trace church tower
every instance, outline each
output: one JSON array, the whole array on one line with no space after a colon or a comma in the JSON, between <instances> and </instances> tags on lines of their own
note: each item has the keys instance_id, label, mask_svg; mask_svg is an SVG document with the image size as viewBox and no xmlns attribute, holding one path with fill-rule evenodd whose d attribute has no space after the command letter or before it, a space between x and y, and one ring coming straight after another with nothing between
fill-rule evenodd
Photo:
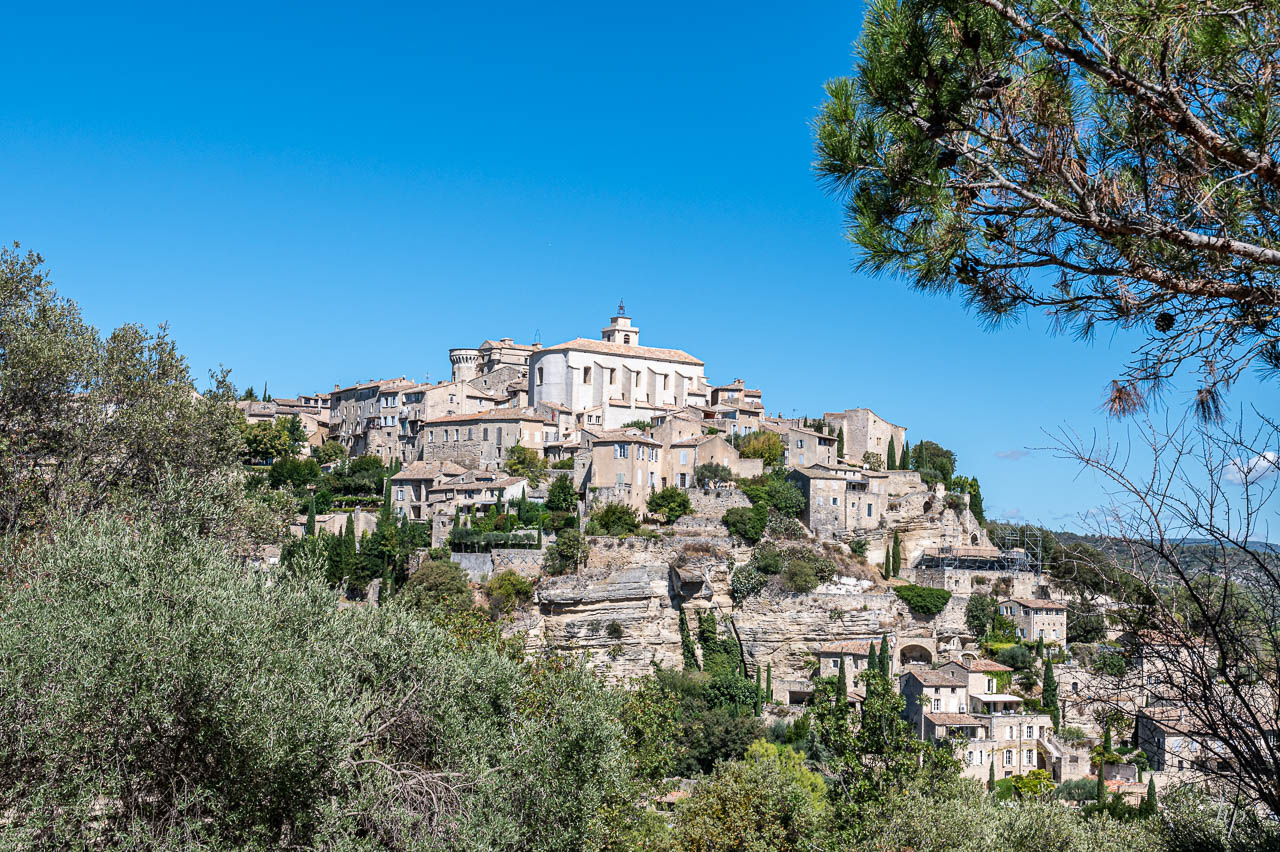
<instances>
[{"instance_id":1,"label":"church tower","mask_svg":"<svg viewBox=\"0 0 1280 852\"><path fill-rule=\"evenodd\" d=\"M616 315L611 318L610 325L602 330L601 335L603 341L629 346L639 346L638 340L639 330L631 324L631 320L626 314L624 302L620 300Z\"/></svg>"}]
</instances>

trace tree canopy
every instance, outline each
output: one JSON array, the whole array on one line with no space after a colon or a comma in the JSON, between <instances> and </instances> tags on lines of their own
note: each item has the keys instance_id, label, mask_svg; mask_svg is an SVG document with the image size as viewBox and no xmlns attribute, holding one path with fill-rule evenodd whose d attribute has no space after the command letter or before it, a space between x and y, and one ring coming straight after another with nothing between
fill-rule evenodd
<instances>
[{"instance_id":1,"label":"tree canopy","mask_svg":"<svg viewBox=\"0 0 1280 852\"><path fill-rule=\"evenodd\" d=\"M827 99L815 123L818 175L845 203L849 238L859 247L862 268L900 274L924 292L958 293L986 324L1014 321L1028 309L1047 312L1057 328L1088 339L1101 327L1125 328L1139 337L1134 357L1111 384L1108 405L1117 415L1141 410L1186 361L1198 372L1197 413L1217 418L1223 392L1251 363L1280 369L1280 242L1280 166L1272 158L1280 140L1274 70L1280 59L1280 7L1266 2L1046 3L1024 0L879 0L871 4L855 52L854 75L827 83Z\"/></svg>"}]
</instances>

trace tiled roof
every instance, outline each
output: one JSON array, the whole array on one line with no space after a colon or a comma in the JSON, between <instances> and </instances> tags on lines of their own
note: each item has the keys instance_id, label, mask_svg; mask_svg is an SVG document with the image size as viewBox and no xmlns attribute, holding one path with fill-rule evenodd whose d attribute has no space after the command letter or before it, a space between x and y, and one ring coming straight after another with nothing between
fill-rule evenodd
<instances>
[{"instance_id":1,"label":"tiled roof","mask_svg":"<svg viewBox=\"0 0 1280 852\"><path fill-rule=\"evenodd\" d=\"M640 443L661 447L661 443L643 435L625 430L607 430L594 435L595 442L604 443L617 443L621 442Z\"/></svg>"},{"instance_id":2,"label":"tiled roof","mask_svg":"<svg viewBox=\"0 0 1280 852\"><path fill-rule=\"evenodd\" d=\"M957 665L971 672L1010 672L1014 670L1009 667L992 660L980 659L971 661L967 660L953 660L951 664Z\"/></svg>"},{"instance_id":3,"label":"tiled roof","mask_svg":"<svg viewBox=\"0 0 1280 852\"><path fill-rule=\"evenodd\" d=\"M951 726L981 726L983 722L966 713L928 713L924 715L928 721L936 725Z\"/></svg>"},{"instance_id":4,"label":"tiled roof","mask_svg":"<svg viewBox=\"0 0 1280 852\"><path fill-rule=\"evenodd\" d=\"M1065 610L1068 608L1063 604L1057 601L1036 599L1007 599L1024 607L1061 610Z\"/></svg>"},{"instance_id":5,"label":"tiled roof","mask_svg":"<svg viewBox=\"0 0 1280 852\"><path fill-rule=\"evenodd\" d=\"M820 654L839 654L868 655L872 640L848 640L829 643L822 646L819 651Z\"/></svg>"},{"instance_id":6,"label":"tiled roof","mask_svg":"<svg viewBox=\"0 0 1280 852\"><path fill-rule=\"evenodd\" d=\"M937 670L914 670L907 675L917 678L923 685L933 687L967 687L967 683L956 678L952 674Z\"/></svg>"},{"instance_id":7,"label":"tiled roof","mask_svg":"<svg viewBox=\"0 0 1280 852\"><path fill-rule=\"evenodd\" d=\"M704 362L680 350L611 343L605 341L579 338L542 349L541 353L560 351L582 351L621 356L626 356L703 366Z\"/></svg>"},{"instance_id":8,"label":"tiled roof","mask_svg":"<svg viewBox=\"0 0 1280 852\"><path fill-rule=\"evenodd\" d=\"M846 477L838 472L822 466L814 465L803 468L798 468L797 471L811 479L825 479L844 480Z\"/></svg>"},{"instance_id":9,"label":"tiled roof","mask_svg":"<svg viewBox=\"0 0 1280 852\"><path fill-rule=\"evenodd\" d=\"M505 420L534 421L540 423L546 422L543 417L535 412L526 409L506 408L495 408L475 413L448 415L421 421L427 425L455 422Z\"/></svg>"},{"instance_id":10,"label":"tiled roof","mask_svg":"<svg viewBox=\"0 0 1280 852\"><path fill-rule=\"evenodd\" d=\"M466 472L467 468L451 461L431 462L418 461L410 464L391 477L392 481L400 480L433 479L456 476Z\"/></svg>"}]
</instances>

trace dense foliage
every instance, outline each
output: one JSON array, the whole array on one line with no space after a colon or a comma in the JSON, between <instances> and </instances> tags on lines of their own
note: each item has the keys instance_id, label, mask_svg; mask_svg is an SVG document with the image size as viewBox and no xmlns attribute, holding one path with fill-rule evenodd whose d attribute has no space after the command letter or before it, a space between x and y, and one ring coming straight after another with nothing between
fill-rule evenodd
<instances>
[{"instance_id":1,"label":"dense foliage","mask_svg":"<svg viewBox=\"0 0 1280 852\"><path fill-rule=\"evenodd\" d=\"M894 592L911 610L914 615L925 618L933 617L942 611L950 600L951 592L947 590L915 585L894 586Z\"/></svg>"}]
</instances>

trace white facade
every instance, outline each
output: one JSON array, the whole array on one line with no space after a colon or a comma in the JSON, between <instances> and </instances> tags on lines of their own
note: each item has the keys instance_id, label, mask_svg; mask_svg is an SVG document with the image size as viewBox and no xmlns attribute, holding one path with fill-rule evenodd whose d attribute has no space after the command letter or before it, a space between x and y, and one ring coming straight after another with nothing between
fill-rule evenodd
<instances>
[{"instance_id":1,"label":"white facade","mask_svg":"<svg viewBox=\"0 0 1280 852\"><path fill-rule=\"evenodd\" d=\"M576 413L599 408L603 416L599 427L615 430L638 416L647 419L656 410L667 406L681 408L693 401L704 401L708 393L703 362L679 350L644 347L638 344L639 332L622 313L621 304L619 313L602 333L602 340L579 339L538 350L530 357L529 396L531 405L550 403L563 406Z\"/></svg>"}]
</instances>

